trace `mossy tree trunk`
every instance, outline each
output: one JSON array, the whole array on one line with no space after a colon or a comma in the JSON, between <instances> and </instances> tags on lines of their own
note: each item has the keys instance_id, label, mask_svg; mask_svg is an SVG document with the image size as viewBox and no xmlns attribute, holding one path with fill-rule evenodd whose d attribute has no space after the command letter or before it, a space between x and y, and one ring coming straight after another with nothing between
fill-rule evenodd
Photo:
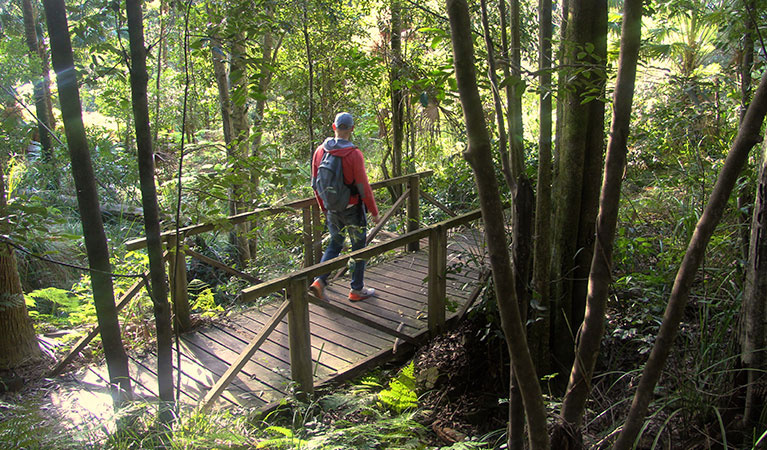
<instances>
[{"instance_id":1,"label":"mossy tree trunk","mask_svg":"<svg viewBox=\"0 0 767 450\"><path fill-rule=\"evenodd\" d=\"M539 160L537 186L533 259L533 303L536 307L530 312L531 324L529 328L529 342L537 371L541 375L550 374L549 346L550 306L549 296L550 288L551 220L552 138L552 81L551 73L552 51L551 41L552 35L552 0L542 0L539 4L539 29L540 66L539 147Z\"/></svg>"},{"instance_id":2,"label":"mossy tree trunk","mask_svg":"<svg viewBox=\"0 0 767 450\"><path fill-rule=\"evenodd\" d=\"M627 155L627 144L640 43L643 0L626 0L624 4L620 54L613 103L613 115L602 186L596 232L596 240L589 279L589 288L585 318L561 411L561 417L569 430L577 430L581 426L587 400L591 391L591 382L604 332L604 326L609 287L612 279L612 254L615 231L617 226L621 186Z\"/></svg>"},{"instance_id":3,"label":"mossy tree trunk","mask_svg":"<svg viewBox=\"0 0 767 450\"><path fill-rule=\"evenodd\" d=\"M552 198L554 215L553 225L551 277L553 281L551 295L551 340L552 370L564 376L569 372L573 359L576 334L582 320L585 307L585 289L593 247L593 235L597 209L603 147L604 103L598 99L603 92L605 79L606 27L607 4L605 0L572 0L569 6L566 37L561 51L564 70L559 79L573 79L561 92L561 102L557 157ZM561 375L560 380L562 387L566 381Z\"/></svg>"}]
</instances>

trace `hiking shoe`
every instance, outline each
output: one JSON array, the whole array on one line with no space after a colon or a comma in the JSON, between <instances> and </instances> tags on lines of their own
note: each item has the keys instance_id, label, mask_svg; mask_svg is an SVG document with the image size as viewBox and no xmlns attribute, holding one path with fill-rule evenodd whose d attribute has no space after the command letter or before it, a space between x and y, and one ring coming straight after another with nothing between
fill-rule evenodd
<instances>
[{"instance_id":1,"label":"hiking shoe","mask_svg":"<svg viewBox=\"0 0 767 450\"><path fill-rule=\"evenodd\" d=\"M363 289L358 290L354 289L350 290L349 299L350 301L355 302L359 301L364 300L375 295L375 289L366 287L361 288Z\"/></svg>"},{"instance_id":2,"label":"hiking shoe","mask_svg":"<svg viewBox=\"0 0 767 450\"><path fill-rule=\"evenodd\" d=\"M316 297L323 300L326 300L324 293L324 289L326 285L321 279L315 279L313 283L309 287L309 292Z\"/></svg>"}]
</instances>

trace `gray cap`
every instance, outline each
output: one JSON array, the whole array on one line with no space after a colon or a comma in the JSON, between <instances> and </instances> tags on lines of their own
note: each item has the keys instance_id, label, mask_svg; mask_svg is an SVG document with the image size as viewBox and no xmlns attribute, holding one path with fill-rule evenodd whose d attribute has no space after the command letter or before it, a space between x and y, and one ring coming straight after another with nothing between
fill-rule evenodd
<instances>
[{"instance_id":1,"label":"gray cap","mask_svg":"<svg viewBox=\"0 0 767 450\"><path fill-rule=\"evenodd\" d=\"M353 118L351 114L347 112L342 112L337 114L335 118L334 123L337 129L344 130L350 129L354 127L354 122Z\"/></svg>"}]
</instances>

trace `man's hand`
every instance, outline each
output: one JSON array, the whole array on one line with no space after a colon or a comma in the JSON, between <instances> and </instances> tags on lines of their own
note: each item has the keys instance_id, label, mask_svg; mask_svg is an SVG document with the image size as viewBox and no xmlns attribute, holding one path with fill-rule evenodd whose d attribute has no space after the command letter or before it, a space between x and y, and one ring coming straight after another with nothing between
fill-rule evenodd
<instances>
[{"instance_id":1,"label":"man's hand","mask_svg":"<svg viewBox=\"0 0 767 450\"><path fill-rule=\"evenodd\" d=\"M375 225L377 225L379 223L380 219L378 215L374 215L376 216L372 216L372 219Z\"/></svg>"}]
</instances>

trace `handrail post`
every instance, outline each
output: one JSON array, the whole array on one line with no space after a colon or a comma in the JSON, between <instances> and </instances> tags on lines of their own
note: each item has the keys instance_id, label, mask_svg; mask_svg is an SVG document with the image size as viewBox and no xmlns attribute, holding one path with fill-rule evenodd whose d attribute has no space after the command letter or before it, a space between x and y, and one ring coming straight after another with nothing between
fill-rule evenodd
<instances>
[{"instance_id":1,"label":"handrail post","mask_svg":"<svg viewBox=\"0 0 767 450\"><path fill-rule=\"evenodd\" d=\"M321 211L319 205L315 202L311 207L312 223L313 247L314 259L313 263L316 264L320 262L322 257L322 238L323 226L321 218Z\"/></svg>"},{"instance_id":2,"label":"handrail post","mask_svg":"<svg viewBox=\"0 0 767 450\"><path fill-rule=\"evenodd\" d=\"M447 229L444 224L440 224L431 228L429 238L428 298L428 324L430 335L433 337L440 333L445 328L446 290L447 252Z\"/></svg>"},{"instance_id":3,"label":"handrail post","mask_svg":"<svg viewBox=\"0 0 767 450\"><path fill-rule=\"evenodd\" d=\"M414 175L409 177L408 181L410 190L410 195L408 200L407 215L407 225L406 229L408 233L418 230L420 227L419 193L419 175ZM408 251L418 251L420 248L420 241L415 241L407 245Z\"/></svg>"},{"instance_id":4,"label":"handrail post","mask_svg":"<svg viewBox=\"0 0 767 450\"><path fill-rule=\"evenodd\" d=\"M310 327L306 277L299 277L291 280L288 286L288 293L291 303L288 318L291 374L293 380L296 384L296 397L302 401L307 401L314 393L312 366Z\"/></svg>"},{"instance_id":5,"label":"handrail post","mask_svg":"<svg viewBox=\"0 0 767 450\"><path fill-rule=\"evenodd\" d=\"M176 235L167 237L169 257L168 259L169 271L169 285L171 297L174 306L175 316L175 322L181 332L191 329L190 307L189 302L187 286L187 272L186 268L183 236L179 236L179 241L177 246ZM178 253L175 251L178 247Z\"/></svg>"},{"instance_id":6,"label":"handrail post","mask_svg":"<svg viewBox=\"0 0 767 450\"><path fill-rule=\"evenodd\" d=\"M302 220L303 228L302 233L304 249L304 267L308 267L314 264L314 251L312 227L311 207L307 206L307 207L302 208Z\"/></svg>"}]
</instances>

